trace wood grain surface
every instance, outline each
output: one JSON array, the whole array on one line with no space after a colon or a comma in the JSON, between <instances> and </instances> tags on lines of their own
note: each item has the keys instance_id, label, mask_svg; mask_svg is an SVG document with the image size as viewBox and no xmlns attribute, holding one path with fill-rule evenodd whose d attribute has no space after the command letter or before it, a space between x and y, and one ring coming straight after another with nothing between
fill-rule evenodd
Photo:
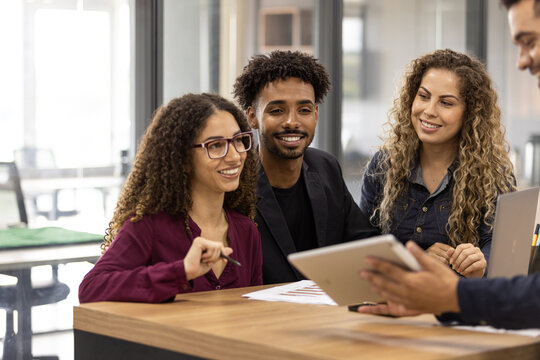
<instances>
[{"instance_id":1,"label":"wood grain surface","mask_svg":"<svg viewBox=\"0 0 540 360\"><path fill-rule=\"evenodd\" d=\"M84 304L74 308L74 328L98 334L201 357L223 359L440 359L540 359L540 339L508 334L494 334L463 330L440 326L432 315L396 319L348 312L345 307L260 301L241 298L242 294L264 288L257 287L194 293L178 295L173 303L155 304L108 302Z\"/></svg>"}]
</instances>

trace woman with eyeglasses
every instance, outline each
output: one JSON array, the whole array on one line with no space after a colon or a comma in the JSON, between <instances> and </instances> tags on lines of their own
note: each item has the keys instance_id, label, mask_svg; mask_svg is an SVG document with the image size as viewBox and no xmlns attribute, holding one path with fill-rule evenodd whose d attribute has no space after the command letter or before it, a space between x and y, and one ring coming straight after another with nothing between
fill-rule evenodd
<instances>
[{"instance_id":1,"label":"woman with eyeglasses","mask_svg":"<svg viewBox=\"0 0 540 360\"><path fill-rule=\"evenodd\" d=\"M215 94L189 94L171 101L157 111L139 147L132 170L121 192L118 203L102 244L103 254L92 270L84 278L79 289L79 302L114 301L160 302L174 299L178 293L250 286L262 284L260 235L253 221L255 213L256 154L252 151L253 138L245 116L234 104Z\"/></svg>"}]
</instances>

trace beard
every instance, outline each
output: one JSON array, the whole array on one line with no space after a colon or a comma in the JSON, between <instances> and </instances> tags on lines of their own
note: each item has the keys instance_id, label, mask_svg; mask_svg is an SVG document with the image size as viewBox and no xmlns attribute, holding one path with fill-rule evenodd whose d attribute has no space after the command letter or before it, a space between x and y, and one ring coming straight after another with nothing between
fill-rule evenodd
<instances>
[{"instance_id":1,"label":"beard","mask_svg":"<svg viewBox=\"0 0 540 360\"><path fill-rule=\"evenodd\" d=\"M299 158L303 156L307 148L313 140L314 134L310 136L307 132L301 131L283 131L281 132L277 132L270 134L261 134L261 142L264 147L271 153L282 159L295 159ZM307 140L304 146L296 148L284 148L280 146L276 143L275 138L282 135L296 135L301 136Z\"/></svg>"}]
</instances>

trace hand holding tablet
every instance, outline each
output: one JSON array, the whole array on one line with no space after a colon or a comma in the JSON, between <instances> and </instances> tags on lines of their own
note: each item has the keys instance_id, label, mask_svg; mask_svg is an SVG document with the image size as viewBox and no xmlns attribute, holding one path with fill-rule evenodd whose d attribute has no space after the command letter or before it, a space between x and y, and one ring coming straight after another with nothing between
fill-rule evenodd
<instances>
[{"instance_id":1,"label":"hand holding tablet","mask_svg":"<svg viewBox=\"0 0 540 360\"><path fill-rule=\"evenodd\" d=\"M371 284L360 277L361 270L369 269L364 262L367 256L377 257L394 263L410 270L417 271L421 268L417 261L393 235L382 235L367 239L354 241L296 253L288 255L288 260L292 264L309 279L314 280L338 305L348 305L366 302L378 302L384 300L371 290Z\"/></svg>"}]
</instances>

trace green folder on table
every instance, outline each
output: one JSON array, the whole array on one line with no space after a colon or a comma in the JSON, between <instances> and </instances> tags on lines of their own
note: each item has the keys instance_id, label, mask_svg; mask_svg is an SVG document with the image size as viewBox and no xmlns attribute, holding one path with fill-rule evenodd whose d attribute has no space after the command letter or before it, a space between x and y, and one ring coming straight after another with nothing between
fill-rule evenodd
<instances>
[{"instance_id":1,"label":"green folder on table","mask_svg":"<svg viewBox=\"0 0 540 360\"><path fill-rule=\"evenodd\" d=\"M45 227L43 228L13 228L0 230L0 249L12 249L28 247L33 247L59 245L70 245L82 243L100 243L103 239L103 235L94 234L90 233L70 230L57 227Z\"/></svg>"}]
</instances>

